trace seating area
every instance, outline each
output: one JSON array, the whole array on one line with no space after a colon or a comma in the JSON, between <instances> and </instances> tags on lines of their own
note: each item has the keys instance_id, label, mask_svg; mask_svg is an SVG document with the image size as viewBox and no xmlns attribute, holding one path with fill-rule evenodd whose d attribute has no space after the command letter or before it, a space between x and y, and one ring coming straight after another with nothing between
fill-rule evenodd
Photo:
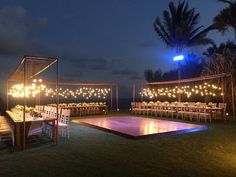
<instances>
[{"instance_id":1,"label":"seating area","mask_svg":"<svg viewBox=\"0 0 236 177\"><path fill-rule=\"evenodd\" d=\"M70 113L70 109L62 108L60 107L58 111L58 132L59 136L63 137L67 137L69 140L69 125ZM56 119L57 117L57 108L54 106L36 106L36 110L37 110L41 113L42 117L48 117ZM43 128L43 132L52 137L52 124L50 121L49 123L45 122Z\"/></svg>"},{"instance_id":2,"label":"seating area","mask_svg":"<svg viewBox=\"0 0 236 177\"><path fill-rule=\"evenodd\" d=\"M106 103L107 102L91 102L87 103L85 102L81 102L79 103L63 103L59 104L59 108L62 109L66 109L70 110L70 115L73 116L79 116L90 115L105 114L107 113L108 107ZM46 105L49 106L56 107L56 104L50 104ZM41 109L44 109L42 106Z\"/></svg>"},{"instance_id":3,"label":"seating area","mask_svg":"<svg viewBox=\"0 0 236 177\"><path fill-rule=\"evenodd\" d=\"M26 131L26 138L33 135L45 134L52 138L53 140L53 134L55 129L55 125L57 118L57 108L52 106L37 106L36 108L30 107L26 107L25 119L26 125L25 123ZM1 140L7 139L11 138L13 146L14 146L14 140L16 140L16 145L17 145L21 144L22 140L22 128L24 119L23 112L24 112L22 108L23 106L18 105L11 109L12 110L7 110L6 112L8 116L6 117L1 117L0 120L0 136ZM61 107L58 111L58 134L60 137L64 137L69 139L69 128L70 110L62 108Z\"/></svg>"},{"instance_id":4,"label":"seating area","mask_svg":"<svg viewBox=\"0 0 236 177\"><path fill-rule=\"evenodd\" d=\"M49 104L47 105L37 105L34 107L26 107L25 113L26 131L26 138L33 135L45 134L53 139L54 127L56 123L57 115L57 109L56 104ZM65 103L59 104L58 115L58 133L59 137L65 138L69 139L69 121L71 115L76 116L92 115L101 114L106 114L107 110L107 106L105 102L92 102L90 103ZM0 141L11 140L13 145L16 138L17 145L22 142L21 133L22 135L22 122L24 122L24 106L20 105L17 105L6 112L8 116L0 118Z\"/></svg>"},{"instance_id":5,"label":"seating area","mask_svg":"<svg viewBox=\"0 0 236 177\"><path fill-rule=\"evenodd\" d=\"M131 105L131 109L133 114L140 115L154 116L170 118L174 118L178 119L179 118L183 120L197 121L201 121L210 122L213 120L217 119L221 119L225 118L226 110L226 103L215 103L209 102L208 104L199 102L170 102L172 103L166 102L168 101L164 102L156 101L158 102L132 102Z\"/></svg>"}]
</instances>

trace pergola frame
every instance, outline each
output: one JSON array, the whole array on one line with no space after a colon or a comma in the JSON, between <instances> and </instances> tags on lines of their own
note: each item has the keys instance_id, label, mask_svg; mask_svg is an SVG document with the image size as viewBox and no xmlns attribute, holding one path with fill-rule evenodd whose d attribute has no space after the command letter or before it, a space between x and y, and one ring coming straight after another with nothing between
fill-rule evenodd
<instances>
[{"instance_id":1,"label":"pergola frame","mask_svg":"<svg viewBox=\"0 0 236 177\"><path fill-rule=\"evenodd\" d=\"M118 112L119 108L119 101L118 84L116 83L101 82L95 83L96 82L92 83L88 83L74 82L58 82L58 86L81 86L98 87L109 87L111 90L111 94L110 92L111 98L110 97L111 106L110 108L112 111L113 107L113 88L115 88L116 100L116 109ZM45 85L54 85L57 83L53 82L44 82Z\"/></svg>"},{"instance_id":2,"label":"pergola frame","mask_svg":"<svg viewBox=\"0 0 236 177\"><path fill-rule=\"evenodd\" d=\"M56 66L56 83L55 81L56 89L56 103L57 113L56 122L55 135L55 139L56 145L58 142L58 114L59 97L58 93L59 73L59 63L58 58L50 57L27 56L26 56L24 56L21 61L18 65L14 72L10 76L8 80L7 81L7 109L9 109L9 98L8 91L9 83L12 82L20 82L24 84L24 87L26 86L29 79L32 79L49 68L50 67L55 64ZM23 136L22 140L23 146L22 148L25 149L25 135L26 129L25 125L26 111L26 104L27 99L25 95L26 95L26 90L24 89L24 101L23 120ZM38 62L38 64L42 64L43 65L39 68L34 68L37 66L31 66L31 69L28 65L29 62ZM29 68L31 72L30 74L29 72ZM45 63L47 64L45 66L44 62Z\"/></svg>"},{"instance_id":3,"label":"pergola frame","mask_svg":"<svg viewBox=\"0 0 236 177\"><path fill-rule=\"evenodd\" d=\"M221 73L223 74L219 74L207 76L193 78L187 79L178 80L159 82L141 83L140 82L141 88L142 91L143 89L144 86L149 86L156 85L154 86L165 85L177 85L185 83L189 83L203 81L211 80L216 79L221 79L222 89L223 93L222 100L223 98L223 103L227 102L226 101L225 95L226 91L226 79L228 78L230 79L231 91L231 105L233 114L233 118L235 117L235 113L234 100L235 100L234 95L235 90L234 85L233 77L231 74ZM136 83L133 83L132 94L132 99L134 103L136 100L135 96L136 94ZM141 94L141 101L143 101L143 97Z\"/></svg>"}]
</instances>

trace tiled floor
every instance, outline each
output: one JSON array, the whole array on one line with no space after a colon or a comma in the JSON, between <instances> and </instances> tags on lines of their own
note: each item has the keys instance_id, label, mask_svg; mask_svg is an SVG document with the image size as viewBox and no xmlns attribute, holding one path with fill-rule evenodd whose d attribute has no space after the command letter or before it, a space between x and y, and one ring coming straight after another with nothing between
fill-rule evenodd
<instances>
[{"instance_id":1,"label":"tiled floor","mask_svg":"<svg viewBox=\"0 0 236 177\"><path fill-rule=\"evenodd\" d=\"M71 121L73 122L83 124L95 127L100 129L104 129L114 133L120 134L126 136L133 138L139 138L154 135L175 134L186 133L197 131L199 131L207 129L207 127L203 125L192 124L173 121L162 120L158 119L146 118L131 116L115 116L113 117L96 118L78 119Z\"/></svg>"}]
</instances>

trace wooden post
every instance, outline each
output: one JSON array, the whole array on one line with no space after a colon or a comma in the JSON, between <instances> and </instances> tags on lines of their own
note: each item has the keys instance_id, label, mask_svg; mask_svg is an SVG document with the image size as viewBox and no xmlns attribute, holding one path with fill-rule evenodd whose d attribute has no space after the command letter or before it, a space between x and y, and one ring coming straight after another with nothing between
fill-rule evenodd
<instances>
[{"instance_id":1,"label":"wooden post","mask_svg":"<svg viewBox=\"0 0 236 177\"><path fill-rule=\"evenodd\" d=\"M118 88L118 84L116 84L116 108L118 112L119 110L119 101Z\"/></svg>"},{"instance_id":2,"label":"wooden post","mask_svg":"<svg viewBox=\"0 0 236 177\"><path fill-rule=\"evenodd\" d=\"M41 102L41 90L38 95L38 104L40 108Z\"/></svg>"},{"instance_id":3,"label":"wooden post","mask_svg":"<svg viewBox=\"0 0 236 177\"><path fill-rule=\"evenodd\" d=\"M225 103L225 80L226 79L222 78L222 83L221 81L222 85L222 94L223 92L222 99L223 103Z\"/></svg>"},{"instance_id":4,"label":"wooden post","mask_svg":"<svg viewBox=\"0 0 236 177\"><path fill-rule=\"evenodd\" d=\"M133 84L133 90L132 88L133 97L132 101L135 102L135 93L136 95L135 90L136 92L135 84Z\"/></svg>"},{"instance_id":5,"label":"wooden post","mask_svg":"<svg viewBox=\"0 0 236 177\"><path fill-rule=\"evenodd\" d=\"M36 95L35 98L35 105L38 105L38 95Z\"/></svg>"},{"instance_id":6,"label":"wooden post","mask_svg":"<svg viewBox=\"0 0 236 177\"><path fill-rule=\"evenodd\" d=\"M24 63L24 88L23 86L24 90L24 108L23 112L24 110L23 115L23 132L22 143L22 147L24 151L25 148L25 135L26 137L25 132L26 132L25 129L26 126L25 126L26 110L26 92L27 76L27 58L25 58Z\"/></svg>"},{"instance_id":7,"label":"wooden post","mask_svg":"<svg viewBox=\"0 0 236 177\"><path fill-rule=\"evenodd\" d=\"M141 103L143 100L143 83L141 86Z\"/></svg>"},{"instance_id":8,"label":"wooden post","mask_svg":"<svg viewBox=\"0 0 236 177\"><path fill-rule=\"evenodd\" d=\"M180 81L181 79L181 64L179 60L178 62L178 81ZM181 93L178 93L178 102L181 102ZM178 82L178 89L180 89L180 83Z\"/></svg>"},{"instance_id":9,"label":"wooden post","mask_svg":"<svg viewBox=\"0 0 236 177\"><path fill-rule=\"evenodd\" d=\"M6 102L7 100L7 110L9 110L9 98L8 91L9 87L8 89L9 85L9 81L7 79L7 89L6 87L7 90L6 95L7 93L6 98L7 96Z\"/></svg>"},{"instance_id":10,"label":"wooden post","mask_svg":"<svg viewBox=\"0 0 236 177\"><path fill-rule=\"evenodd\" d=\"M111 101L110 99L111 104L110 102L111 106L110 104L111 107L110 108L111 112L113 109L113 89L112 91L113 87L112 86L110 87L111 91L111 99L110 97Z\"/></svg>"},{"instance_id":11,"label":"wooden post","mask_svg":"<svg viewBox=\"0 0 236 177\"><path fill-rule=\"evenodd\" d=\"M58 121L59 117L59 93L58 95L59 91L59 86L58 88L59 80L59 63L57 58L56 66L56 70L57 74L56 79L56 99L57 109L57 113L56 128L56 135L55 133L56 137L56 144L58 144L58 127L59 119Z\"/></svg>"},{"instance_id":12,"label":"wooden post","mask_svg":"<svg viewBox=\"0 0 236 177\"><path fill-rule=\"evenodd\" d=\"M234 94L235 90L234 92L234 82L232 74L231 77L231 98L232 106L233 118L235 118L235 113L234 100L235 102L234 97L235 95Z\"/></svg>"}]
</instances>

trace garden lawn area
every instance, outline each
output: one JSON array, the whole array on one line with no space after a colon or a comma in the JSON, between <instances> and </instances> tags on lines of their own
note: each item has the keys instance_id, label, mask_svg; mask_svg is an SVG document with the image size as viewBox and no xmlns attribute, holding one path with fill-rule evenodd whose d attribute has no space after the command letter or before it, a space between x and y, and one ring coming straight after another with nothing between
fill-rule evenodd
<instances>
[{"instance_id":1,"label":"garden lawn area","mask_svg":"<svg viewBox=\"0 0 236 177\"><path fill-rule=\"evenodd\" d=\"M11 176L20 177L46 177L50 176L65 177L73 177L77 176L86 177L140 177L190 177L205 176L212 177L217 176L221 177L236 176L236 123L213 122L206 131L177 135L157 137L146 139L132 140L110 133L93 128L73 123L70 123L70 137L69 141L64 141L55 146L53 143L48 143L38 146L29 148L24 151L20 151L5 149L0 150L0 176L5 177Z\"/></svg>"}]
</instances>

